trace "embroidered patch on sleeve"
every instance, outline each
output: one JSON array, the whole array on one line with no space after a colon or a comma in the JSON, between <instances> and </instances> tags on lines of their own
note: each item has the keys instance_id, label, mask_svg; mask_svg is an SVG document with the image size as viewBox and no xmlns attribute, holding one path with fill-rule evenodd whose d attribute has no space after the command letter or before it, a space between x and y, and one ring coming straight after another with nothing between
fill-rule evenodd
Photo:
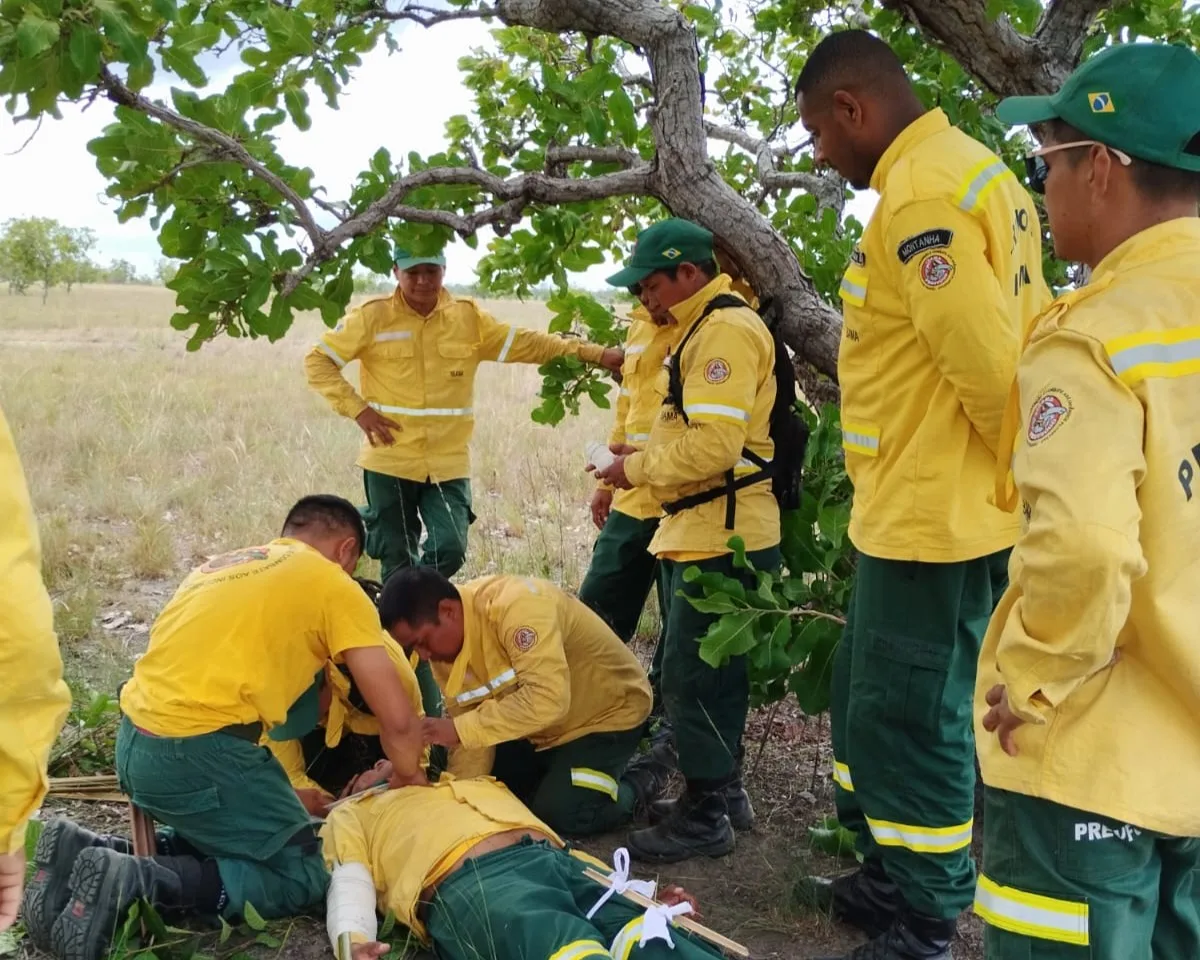
<instances>
[{"instance_id":1,"label":"embroidered patch on sleeve","mask_svg":"<svg viewBox=\"0 0 1200 960\"><path fill-rule=\"evenodd\" d=\"M537 640L537 633L533 628L526 626L522 626L517 629L514 634L513 639L514 646L521 652L528 652L535 644Z\"/></svg>"},{"instance_id":2,"label":"embroidered patch on sleeve","mask_svg":"<svg viewBox=\"0 0 1200 960\"><path fill-rule=\"evenodd\" d=\"M903 240L897 248L897 255L902 265L906 264L919 254L930 249L949 247L955 234L952 229L938 228L926 231Z\"/></svg>"},{"instance_id":3,"label":"embroidered patch on sleeve","mask_svg":"<svg viewBox=\"0 0 1200 960\"><path fill-rule=\"evenodd\" d=\"M956 264L952 257L947 253L934 252L925 255L919 266L921 280L924 286L929 289L937 289L948 284L955 274Z\"/></svg>"},{"instance_id":4,"label":"embroidered patch on sleeve","mask_svg":"<svg viewBox=\"0 0 1200 960\"><path fill-rule=\"evenodd\" d=\"M1068 394L1058 389L1051 389L1042 393L1035 402L1031 410L1027 434L1027 440L1030 445L1035 445L1045 440L1069 418L1073 410L1073 404Z\"/></svg>"},{"instance_id":5,"label":"embroidered patch on sleeve","mask_svg":"<svg viewBox=\"0 0 1200 960\"><path fill-rule=\"evenodd\" d=\"M706 381L711 384L719 384L725 382L729 377L731 372L730 365L724 359L718 358L714 358L707 363L704 374Z\"/></svg>"}]
</instances>

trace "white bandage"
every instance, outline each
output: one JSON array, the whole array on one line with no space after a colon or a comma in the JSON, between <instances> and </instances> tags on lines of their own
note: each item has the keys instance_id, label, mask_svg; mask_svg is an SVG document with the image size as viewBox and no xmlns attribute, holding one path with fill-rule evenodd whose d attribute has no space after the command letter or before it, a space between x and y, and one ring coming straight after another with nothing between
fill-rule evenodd
<instances>
[{"instance_id":1,"label":"white bandage","mask_svg":"<svg viewBox=\"0 0 1200 960\"><path fill-rule=\"evenodd\" d=\"M623 847L614 851L614 871L607 876L609 886L585 916L589 921L614 894L623 894L630 889L650 898L654 898L657 885L652 881L643 881L630 878L630 860L628 850Z\"/></svg>"},{"instance_id":2,"label":"white bandage","mask_svg":"<svg viewBox=\"0 0 1200 960\"><path fill-rule=\"evenodd\" d=\"M378 933L375 884L368 869L363 863L352 862L336 865L333 870L327 896L327 929L332 947L339 960L349 960L349 934L356 933L365 936L368 941L376 941Z\"/></svg>"}]
</instances>

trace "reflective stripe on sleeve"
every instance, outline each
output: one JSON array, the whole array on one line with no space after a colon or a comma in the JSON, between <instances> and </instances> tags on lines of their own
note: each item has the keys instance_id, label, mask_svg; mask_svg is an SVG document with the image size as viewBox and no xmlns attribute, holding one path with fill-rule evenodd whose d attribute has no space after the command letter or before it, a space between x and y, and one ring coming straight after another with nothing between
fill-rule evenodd
<instances>
[{"instance_id":1,"label":"reflective stripe on sleeve","mask_svg":"<svg viewBox=\"0 0 1200 960\"><path fill-rule=\"evenodd\" d=\"M496 362L503 363L507 361L508 354L515 338L516 331L516 327L510 326L505 340Z\"/></svg>"},{"instance_id":2,"label":"reflective stripe on sleeve","mask_svg":"<svg viewBox=\"0 0 1200 960\"><path fill-rule=\"evenodd\" d=\"M333 348L323 341L319 341L316 345L318 349L330 358L340 369L344 367L348 361L341 358Z\"/></svg>"},{"instance_id":3,"label":"reflective stripe on sleeve","mask_svg":"<svg viewBox=\"0 0 1200 960\"><path fill-rule=\"evenodd\" d=\"M596 791L607 794L614 802L618 800L619 788L616 780L609 775L591 768L576 768L572 767L570 772L572 786Z\"/></svg>"},{"instance_id":4,"label":"reflective stripe on sleeve","mask_svg":"<svg viewBox=\"0 0 1200 960\"><path fill-rule=\"evenodd\" d=\"M619 932L613 940L609 953L611 960L628 960L633 949L640 941L644 921L642 916L638 916L626 924Z\"/></svg>"},{"instance_id":5,"label":"reflective stripe on sleeve","mask_svg":"<svg viewBox=\"0 0 1200 960\"><path fill-rule=\"evenodd\" d=\"M956 193L955 200L958 206L965 211L972 212L980 206L992 190L1007 176L1013 176L1012 172L1002 160L992 157L983 161L971 170Z\"/></svg>"},{"instance_id":6,"label":"reflective stripe on sleeve","mask_svg":"<svg viewBox=\"0 0 1200 960\"><path fill-rule=\"evenodd\" d=\"M832 777L835 783L847 792L854 792L854 788L851 776L850 769L848 765L835 760Z\"/></svg>"},{"instance_id":7,"label":"reflective stripe on sleeve","mask_svg":"<svg viewBox=\"0 0 1200 960\"><path fill-rule=\"evenodd\" d=\"M1000 885L981 872L978 879L973 911L991 926L1017 934L1035 938L1083 946L1089 946L1089 908L1087 903L1076 902L1023 891L1016 888Z\"/></svg>"},{"instance_id":8,"label":"reflective stripe on sleeve","mask_svg":"<svg viewBox=\"0 0 1200 960\"><path fill-rule=\"evenodd\" d=\"M609 951L601 942L593 940L575 940L563 946L550 955L546 960L583 960L587 957L596 956L610 957Z\"/></svg>"},{"instance_id":9,"label":"reflective stripe on sleeve","mask_svg":"<svg viewBox=\"0 0 1200 960\"><path fill-rule=\"evenodd\" d=\"M1171 378L1200 373L1200 326L1173 330L1134 334L1108 341L1105 345L1113 370L1125 384L1131 386L1148 378Z\"/></svg>"},{"instance_id":10,"label":"reflective stripe on sleeve","mask_svg":"<svg viewBox=\"0 0 1200 960\"><path fill-rule=\"evenodd\" d=\"M843 301L859 307L864 306L867 293L868 274L866 270L856 264L851 264L843 276L839 291L840 297Z\"/></svg>"},{"instance_id":11,"label":"reflective stripe on sleeve","mask_svg":"<svg viewBox=\"0 0 1200 960\"><path fill-rule=\"evenodd\" d=\"M879 456L880 440L880 431L878 427L845 420L842 424L842 444L844 449L848 451L871 457Z\"/></svg>"},{"instance_id":12,"label":"reflective stripe on sleeve","mask_svg":"<svg viewBox=\"0 0 1200 960\"><path fill-rule=\"evenodd\" d=\"M733 420L737 422L748 422L751 417L750 413L735 407L721 404L698 403L684 406L684 412L691 418L698 416L708 416Z\"/></svg>"},{"instance_id":13,"label":"reflective stripe on sleeve","mask_svg":"<svg viewBox=\"0 0 1200 960\"><path fill-rule=\"evenodd\" d=\"M867 816L866 820L873 838L881 846L901 847L920 853L951 853L970 845L973 831L973 820L951 827L933 827L905 824L891 821L877 820Z\"/></svg>"},{"instance_id":14,"label":"reflective stripe on sleeve","mask_svg":"<svg viewBox=\"0 0 1200 960\"><path fill-rule=\"evenodd\" d=\"M455 698L458 703L467 703L485 696L499 689L515 679L515 671L510 668L490 680L487 684L459 694Z\"/></svg>"}]
</instances>

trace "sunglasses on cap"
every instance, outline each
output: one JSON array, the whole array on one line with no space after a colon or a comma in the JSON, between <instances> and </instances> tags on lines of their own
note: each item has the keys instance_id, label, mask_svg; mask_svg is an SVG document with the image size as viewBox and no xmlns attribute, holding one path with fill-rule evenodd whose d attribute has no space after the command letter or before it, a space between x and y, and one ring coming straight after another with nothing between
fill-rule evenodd
<instances>
[{"instance_id":1,"label":"sunglasses on cap","mask_svg":"<svg viewBox=\"0 0 1200 960\"><path fill-rule=\"evenodd\" d=\"M1068 149L1089 146L1101 146L1113 153L1124 167L1132 164L1132 158L1124 152L1094 140L1082 140L1061 144L1056 144L1040 148L1029 153L1025 158L1026 173L1030 188L1036 194L1044 194L1049 168L1043 157L1048 154Z\"/></svg>"}]
</instances>

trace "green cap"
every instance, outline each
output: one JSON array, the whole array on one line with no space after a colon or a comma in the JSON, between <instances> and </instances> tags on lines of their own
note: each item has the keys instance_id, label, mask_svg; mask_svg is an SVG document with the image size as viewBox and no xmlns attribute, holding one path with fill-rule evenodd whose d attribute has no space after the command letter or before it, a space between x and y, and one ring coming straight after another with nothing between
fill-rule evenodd
<instances>
[{"instance_id":1,"label":"green cap","mask_svg":"<svg viewBox=\"0 0 1200 960\"><path fill-rule=\"evenodd\" d=\"M1200 131L1200 56L1184 46L1149 43L1130 43L1111 46L1081 64L1054 96L1015 97L1002 100L997 109L997 118L1010 125L1036 124L1058 118L1092 139L1146 161L1178 169L1200 170L1200 155L1185 153L1185 147Z\"/></svg>"},{"instance_id":2,"label":"green cap","mask_svg":"<svg viewBox=\"0 0 1200 960\"><path fill-rule=\"evenodd\" d=\"M446 263L444 255L440 254L428 256L418 256L403 248L395 247L393 261L396 268L403 271L422 264L430 264L444 267Z\"/></svg>"},{"instance_id":3,"label":"green cap","mask_svg":"<svg viewBox=\"0 0 1200 960\"><path fill-rule=\"evenodd\" d=\"M714 260L713 234L694 222L677 218L669 218L653 225L639 234L631 257L622 270L606 279L608 284L619 287L629 287L639 283L653 272L674 267L686 262L699 263Z\"/></svg>"}]
</instances>

